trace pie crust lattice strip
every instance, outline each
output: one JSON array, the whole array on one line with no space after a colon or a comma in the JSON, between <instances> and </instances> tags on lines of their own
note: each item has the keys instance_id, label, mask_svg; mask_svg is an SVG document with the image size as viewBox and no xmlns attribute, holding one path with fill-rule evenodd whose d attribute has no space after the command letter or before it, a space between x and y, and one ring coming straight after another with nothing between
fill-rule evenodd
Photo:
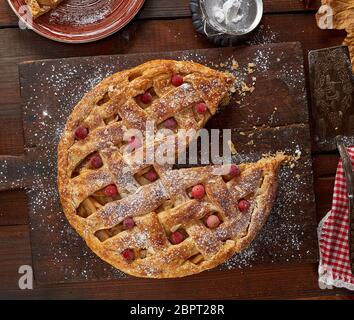
<instances>
[{"instance_id":1,"label":"pie crust lattice strip","mask_svg":"<svg viewBox=\"0 0 354 320\"><path fill-rule=\"evenodd\" d=\"M156 163L149 165L144 162L134 162L134 155L141 150L148 150L151 145L158 146L166 139L165 135L149 143L143 136L139 141L136 137L124 138L128 129L146 130L146 120L155 121L157 129L164 127L171 129L174 136L178 136L178 129L200 129L217 110L218 106L229 103L230 92L235 80L231 74L219 72L193 62L166 60L155 60L143 64L135 68L117 73L107 78L85 95L70 115L58 150L58 182L60 197L67 219L96 254L111 265L131 275L142 277L163 278L180 277L197 273L217 266L238 252L248 247L264 225L271 210L276 195L278 167L287 157L281 154L262 159L258 162L231 166L229 173L222 175L215 174L217 166L208 166L196 168L175 169L170 165Z\"/></svg>"}]
</instances>

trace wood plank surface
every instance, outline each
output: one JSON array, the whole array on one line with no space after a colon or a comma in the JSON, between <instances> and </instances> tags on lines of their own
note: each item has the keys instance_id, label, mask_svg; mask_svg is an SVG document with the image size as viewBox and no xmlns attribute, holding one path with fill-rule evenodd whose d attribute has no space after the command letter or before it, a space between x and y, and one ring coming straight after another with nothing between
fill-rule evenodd
<instances>
[{"instance_id":1,"label":"wood plank surface","mask_svg":"<svg viewBox=\"0 0 354 320\"><path fill-rule=\"evenodd\" d=\"M62 128L58 125L68 117L72 109L79 101L85 93L106 76L124 69L138 65L146 61L159 58L193 60L218 69L234 73L238 80L240 88L242 80L251 86L253 77L256 78L255 89L250 98L243 99L236 93L231 108L232 113L237 112L237 117L230 117L227 113L223 113L223 117L215 117L210 121L209 128L237 128L241 130L249 130L256 126L268 125L274 127L298 123L308 123L309 118L305 85L302 49L300 43L281 43L237 48L219 48L200 50L164 52L109 56L103 56L45 61L21 64L20 69L22 92L22 97L25 102L23 113L24 125L25 147L46 146L59 137L53 135L52 139L48 139L47 134L43 138L43 131L48 130L57 134ZM247 71L248 63L255 63L255 72L249 75ZM237 60L240 66L239 70L232 71L232 60ZM242 101L241 107L237 106L236 101ZM53 69L59 76L53 75Z\"/></svg>"},{"instance_id":2,"label":"wood plank surface","mask_svg":"<svg viewBox=\"0 0 354 320\"><path fill-rule=\"evenodd\" d=\"M213 271L205 272L200 275L179 279L163 280L133 279L124 279L96 282L87 282L72 284L60 284L53 286L40 286L35 282L34 290L19 290L18 285L19 274L18 270L21 265L31 265L31 256L29 244L29 234L27 226L15 226L13 227L0 227L0 262L2 260L0 276L0 299L22 298L39 299L119 299L165 299L285 299L291 299L299 297L312 297L322 295L349 294L346 290L337 289L328 291L321 291L317 285L317 270L314 264L277 265L257 267L245 270Z\"/></svg>"},{"instance_id":3,"label":"wood plank surface","mask_svg":"<svg viewBox=\"0 0 354 320\"><path fill-rule=\"evenodd\" d=\"M31 249L29 245L29 231L27 226L16 226L12 227L0 227L0 259L1 263L0 282L0 298L9 299L13 298L48 299L91 299L95 298L106 299L145 299L148 295L150 299L197 299L201 298L210 299L255 299L259 298L266 299L286 299L314 297L318 298L324 295L329 295L332 300L335 294L343 296L351 294L347 290L341 289L328 290L324 291L319 289L317 285L317 266L313 264L301 264L280 266L276 265L257 267L245 270L216 271L203 273L198 279L190 278L171 280L160 280L156 281L141 279L124 279L99 282L94 282L49 286L40 286L35 282L35 290L19 290L18 285L18 268L25 264L32 264L31 257ZM318 191L323 197L325 204L331 198L333 187L331 183L325 183ZM219 279L215 282L215 275ZM227 288L227 290L220 290L220 288Z\"/></svg>"},{"instance_id":4,"label":"wood plank surface","mask_svg":"<svg viewBox=\"0 0 354 320\"><path fill-rule=\"evenodd\" d=\"M191 15L189 4L189 0L180 0L176 1L172 0L147 0L141 11L137 16L136 19L160 19L190 17ZM300 12L313 11L318 9L320 5L320 0L311 0L310 5L308 8L299 0L264 0L264 12L267 13L296 12ZM16 16L12 11L7 2L7 0L0 1L0 27L18 26L18 20Z\"/></svg>"},{"instance_id":5,"label":"wood plank surface","mask_svg":"<svg viewBox=\"0 0 354 320\"><path fill-rule=\"evenodd\" d=\"M0 192L1 207L0 212L0 298L107 298L114 299L131 298L169 298L173 299L204 298L220 299L225 298L311 298L332 299L352 294L345 290L319 290L317 284L317 264L305 264L282 266L255 267L246 271L216 271L205 273L199 279L191 278L167 281L126 280L98 282L40 287L35 282L35 291L22 291L18 289L18 267L23 264L31 264L31 249L29 243L28 217L26 208L27 203L24 191ZM176 1L168 0L147 0L146 4L135 20L120 32L106 39L93 44L74 46L60 44L43 39L29 31L21 31L16 28L17 20L5 1L0 1L0 36L1 45L0 50L0 93L2 98L0 102L0 154L20 156L24 151L24 147L17 66L19 62L36 59L162 51L213 47L204 38L194 33L190 19L184 19L190 16L187 0ZM252 40L252 44L287 41L300 41L303 46L306 59L307 50L340 45L346 33L339 31L321 31L316 27L313 14L320 4L320 0L312 0L309 9L304 9L303 2L296 0L265 0L265 14L260 31ZM338 155L333 154L315 154L313 160L315 176L314 182L317 201L317 220L321 219L330 207ZM162 19L178 18L178 20L150 20L151 18ZM213 272L217 272L217 282Z\"/></svg>"},{"instance_id":6,"label":"wood plank surface","mask_svg":"<svg viewBox=\"0 0 354 320\"><path fill-rule=\"evenodd\" d=\"M31 185L33 181L36 177L33 175L34 169L32 168L36 167L36 163L35 163L39 156L36 150L27 149L25 155L15 156L0 156L0 191L5 191L12 190L23 189ZM29 174L25 175L27 171Z\"/></svg>"},{"instance_id":7,"label":"wood plank surface","mask_svg":"<svg viewBox=\"0 0 354 320\"><path fill-rule=\"evenodd\" d=\"M17 226L0 226L0 260L1 264L0 281L0 297L5 289L13 289L18 290L18 282L19 276L18 271L21 265L32 265L32 261L29 237L29 227L26 225L21 225Z\"/></svg>"},{"instance_id":8,"label":"wood plank surface","mask_svg":"<svg viewBox=\"0 0 354 320\"><path fill-rule=\"evenodd\" d=\"M6 116L0 118L0 134L10 138L0 140L0 154L18 154L23 152L22 128L22 111L20 105L21 100L18 85L19 81L18 76L17 64L24 61L39 59L110 54L120 54L169 50L195 49L212 47L212 45L201 36L194 32L189 19L179 19L181 20L166 21L156 20L131 23L125 30L109 38L93 44L73 45L56 43L42 38L30 31L24 31L16 29L6 29L0 30L0 42L4 44L0 48L0 71L0 90L2 97L0 104L0 112L6 112ZM291 39L301 42L305 53L310 49L320 48L325 44L330 47L339 44L344 37L344 33L340 31L322 31L317 28L313 16L309 14L303 15L271 15L264 18L263 26L258 35L254 39L254 43L283 42ZM299 28L292 30L288 28L289 21L298 21ZM188 36L182 38L182 34Z\"/></svg>"},{"instance_id":9,"label":"wood plank surface","mask_svg":"<svg viewBox=\"0 0 354 320\"><path fill-rule=\"evenodd\" d=\"M317 154L313 156L313 160L314 174L315 177L325 177L334 176L336 172L339 159L339 155L335 153L330 153L332 154Z\"/></svg>"},{"instance_id":10,"label":"wood plank surface","mask_svg":"<svg viewBox=\"0 0 354 320\"><path fill-rule=\"evenodd\" d=\"M161 280L131 279L127 280L96 282L89 282L72 285L62 285L37 287L32 291L8 290L5 297L0 291L0 298L28 298L33 299L37 298L56 299L98 299L122 299L126 300L139 299L170 299L174 300L203 299L293 299L299 297L312 297L321 295L348 294L346 290L336 289L325 292L320 290L317 286L316 266L312 264L273 266L258 268L253 268L244 272L237 270L232 270L228 272L206 272L200 277L190 277L185 279ZM137 286L143 289L137 291Z\"/></svg>"},{"instance_id":11,"label":"wood plank surface","mask_svg":"<svg viewBox=\"0 0 354 320\"><path fill-rule=\"evenodd\" d=\"M6 191L0 192L0 203L2 204L0 210L0 226L4 226L23 225L28 224L27 202L27 198L24 190L14 190L12 191Z\"/></svg>"},{"instance_id":12,"label":"wood plank surface","mask_svg":"<svg viewBox=\"0 0 354 320\"><path fill-rule=\"evenodd\" d=\"M252 76L257 78L256 90L243 101L241 109L236 102L242 97L235 96L226 110L217 114L209 123L208 128L235 128L233 140L237 141L238 155L236 162L255 161L268 152L285 151L294 155L297 150L302 153L302 161L298 162L294 170L284 172L280 181L279 196L274 208L268 231L250 250L254 253L252 259L247 259L241 256L228 263L229 268L275 262L301 262L317 261L317 248L315 228L315 213L312 174L312 167L308 121L307 100L305 86L302 49L299 43L281 43L238 48L224 48L163 53L115 56L106 56L39 61L22 64L20 68L21 89L24 102L24 127L26 147L38 147L38 152L34 151L33 164L22 170L23 175L34 178L33 184L34 192L29 193L29 201L35 274L38 281L42 283L51 283L115 278L124 276L92 255L81 240L66 223L56 193L55 165L56 153L52 145L57 146L59 135L48 139L47 131L55 133L61 131L73 107L85 92L107 75L156 58L189 59L219 68L221 64L226 65L226 70L233 73L248 84ZM255 72L250 75L244 73L250 61L255 63ZM231 66L235 58L241 67L236 71L232 71ZM253 129L253 126L266 125L270 128ZM53 78L53 69L60 77ZM241 135L239 131L247 131L247 135ZM299 200L304 209L299 209ZM252 134L252 145L248 143ZM293 186L289 191L286 186ZM292 194L295 189L298 195ZM57 251L65 253L61 256ZM48 193L49 197L42 197Z\"/></svg>"}]
</instances>

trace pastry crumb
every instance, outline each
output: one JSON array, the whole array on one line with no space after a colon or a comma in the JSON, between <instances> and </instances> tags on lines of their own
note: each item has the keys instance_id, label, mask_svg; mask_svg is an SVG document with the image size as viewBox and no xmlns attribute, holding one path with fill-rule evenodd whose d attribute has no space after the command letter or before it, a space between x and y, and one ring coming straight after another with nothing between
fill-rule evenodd
<instances>
[{"instance_id":1,"label":"pastry crumb","mask_svg":"<svg viewBox=\"0 0 354 320\"><path fill-rule=\"evenodd\" d=\"M248 74L251 74L255 72L255 64L253 63L248 63Z\"/></svg>"},{"instance_id":2,"label":"pastry crumb","mask_svg":"<svg viewBox=\"0 0 354 320\"><path fill-rule=\"evenodd\" d=\"M233 70L237 70L239 67L239 66L238 62L234 59L233 58L232 63L231 69Z\"/></svg>"},{"instance_id":3,"label":"pastry crumb","mask_svg":"<svg viewBox=\"0 0 354 320\"><path fill-rule=\"evenodd\" d=\"M249 86L244 82L241 83L241 88L242 92L253 92L255 88L253 86Z\"/></svg>"}]
</instances>

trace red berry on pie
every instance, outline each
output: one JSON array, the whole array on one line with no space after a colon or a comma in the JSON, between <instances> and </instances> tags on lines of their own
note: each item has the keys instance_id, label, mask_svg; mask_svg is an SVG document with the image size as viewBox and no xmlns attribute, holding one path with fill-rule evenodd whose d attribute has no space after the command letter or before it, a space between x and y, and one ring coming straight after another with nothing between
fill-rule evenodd
<instances>
[{"instance_id":1,"label":"red berry on pie","mask_svg":"<svg viewBox=\"0 0 354 320\"><path fill-rule=\"evenodd\" d=\"M217 228L220 224L220 220L218 216L216 215L211 215L207 218L206 223L207 227L209 227L211 229Z\"/></svg>"},{"instance_id":2,"label":"red berry on pie","mask_svg":"<svg viewBox=\"0 0 354 320\"><path fill-rule=\"evenodd\" d=\"M171 239L172 243L176 245L177 244L181 243L185 238L185 237L181 232L177 231L176 231L171 234Z\"/></svg>"},{"instance_id":3,"label":"red berry on pie","mask_svg":"<svg viewBox=\"0 0 354 320\"><path fill-rule=\"evenodd\" d=\"M239 210L242 212L245 212L249 210L250 206L250 205L249 201L245 200L240 200L238 203Z\"/></svg>"},{"instance_id":4,"label":"red berry on pie","mask_svg":"<svg viewBox=\"0 0 354 320\"><path fill-rule=\"evenodd\" d=\"M239 176L240 174L240 170L238 166L234 164L232 164L230 168L230 170L229 175L233 177Z\"/></svg>"},{"instance_id":5,"label":"red berry on pie","mask_svg":"<svg viewBox=\"0 0 354 320\"><path fill-rule=\"evenodd\" d=\"M153 182L157 180L158 178L158 176L155 170L151 169L150 171L145 174L145 178L151 182Z\"/></svg>"},{"instance_id":6,"label":"red berry on pie","mask_svg":"<svg viewBox=\"0 0 354 320\"><path fill-rule=\"evenodd\" d=\"M165 128L173 130L177 127L177 123L175 119L174 118L170 118L166 120L163 124Z\"/></svg>"},{"instance_id":7,"label":"red berry on pie","mask_svg":"<svg viewBox=\"0 0 354 320\"><path fill-rule=\"evenodd\" d=\"M101 166L102 168L103 163L101 157L99 155L96 155L92 156L90 160L90 164L91 168L96 169L100 168Z\"/></svg>"},{"instance_id":8,"label":"red berry on pie","mask_svg":"<svg viewBox=\"0 0 354 320\"><path fill-rule=\"evenodd\" d=\"M135 254L133 250L131 249L125 249L121 254L124 259L129 262L133 261L135 258Z\"/></svg>"},{"instance_id":9,"label":"red berry on pie","mask_svg":"<svg viewBox=\"0 0 354 320\"><path fill-rule=\"evenodd\" d=\"M182 76L178 75L173 75L171 79L171 83L175 86L177 87L182 85L184 81Z\"/></svg>"},{"instance_id":10,"label":"red berry on pie","mask_svg":"<svg viewBox=\"0 0 354 320\"><path fill-rule=\"evenodd\" d=\"M142 103L147 104L151 103L152 101L152 97L151 93L147 91L148 92L146 92L140 96L140 99Z\"/></svg>"},{"instance_id":11,"label":"red berry on pie","mask_svg":"<svg viewBox=\"0 0 354 320\"><path fill-rule=\"evenodd\" d=\"M205 193L205 189L203 185L197 185L192 188L192 197L196 199L202 199L204 197Z\"/></svg>"},{"instance_id":12,"label":"red berry on pie","mask_svg":"<svg viewBox=\"0 0 354 320\"><path fill-rule=\"evenodd\" d=\"M88 128L87 128L83 126L80 126L76 128L75 133L75 138L78 140L82 140L86 138L89 132Z\"/></svg>"},{"instance_id":13,"label":"red berry on pie","mask_svg":"<svg viewBox=\"0 0 354 320\"><path fill-rule=\"evenodd\" d=\"M131 138L130 136L129 142L128 140L129 144L129 145L133 151L134 150L137 149L141 147L141 143L139 139L137 137L133 136Z\"/></svg>"},{"instance_id":14,"label":"red berry on pie","mask_svg":"<svg viewBox=\"0 0 354 320\"><path fill-rule=\"evenodd\" d=\"M104 190L104 192L107 197L111 197L112 198L117 196L118 195L118 191L116 186L114 185L111 185L107 186Z\"/></svg>"},{"instance_id":15,"label":"red berry on pie","mask_svg":"<svg viewBox=\"0 0 354 320\"><path fill-rule=\"evenodd\" d=\"M201 114L205 114L206 113L208 109L206 104L204 103L198 103L195 107L195 108L197 112L197 113Z\"/></svg>"},{"instance_id":16,"label":"red berry on pie","mask_svg":"<svg viewBox=\"0 0 354 320\"><path fill-rule=\"evenodd\" d=\"M131 229L135 226L135 222L134 222L133 218L129 217L127 219L126 217L123 221L123 228L127 230L130 229Z\"/></svg>"}]
</instances>

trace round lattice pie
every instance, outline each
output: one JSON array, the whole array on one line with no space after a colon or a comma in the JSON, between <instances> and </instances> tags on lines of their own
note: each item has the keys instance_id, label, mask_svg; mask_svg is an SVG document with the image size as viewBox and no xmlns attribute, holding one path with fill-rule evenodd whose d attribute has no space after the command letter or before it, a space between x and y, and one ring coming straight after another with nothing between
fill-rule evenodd
<instances>
[{"instance_id":1,"label":"round lattice pie","mask_svg":"<svg viewBox=\"0 0 354 320\"><path fill-rule=\"evenodd\" d=\"M185 276L215 267L249 245L263 226L271 210L277 186L277 169L285 157L280 155L263 159L256 163L227 166L228 172L214 165L196 168L174 169L171 164L151 163L147 161L136 161L136 153L161 145L169 137L179 135L180 129L200 129L217 110L218 106L228 103L235 79L229 74L216 71L196 63L165 60L149 61L135 68L117 73L104 80L84 97L70 115L59 147L58 158L58 178L60 196L67 219L97 255L118 269L135 276L160 278ZM150 142L144 135L140 137L130 134L132 129L145 132L148 120L156 124L155 129L168 128L170 133L157 136Z\"/></svg>"}]
</instances>

